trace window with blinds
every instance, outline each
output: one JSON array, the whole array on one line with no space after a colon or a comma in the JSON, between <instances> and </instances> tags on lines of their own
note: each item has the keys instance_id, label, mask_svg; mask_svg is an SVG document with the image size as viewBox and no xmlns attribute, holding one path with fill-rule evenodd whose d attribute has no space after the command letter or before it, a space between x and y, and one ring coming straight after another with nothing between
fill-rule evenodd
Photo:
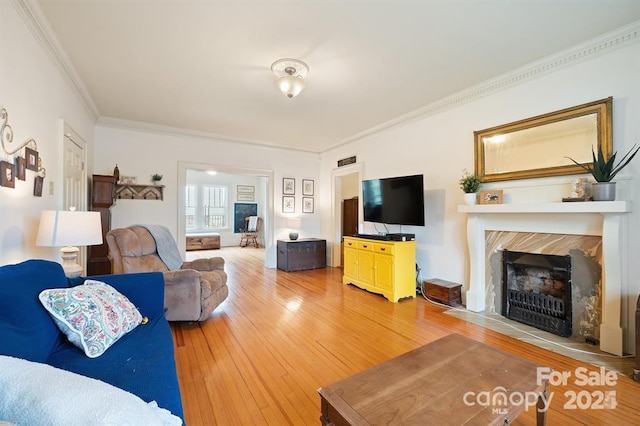
<instances>
[{"instance_id":1,"label":"window with blinds","mask_svg":"<svg viewBox=\"0 0 640 426\"><path fill-rule=\"evenodd\" d=\"M185 218L186 230L190 232L209 231L228 228L228 190L227 186L217 185L187 185L185 189Z\"/></svg>"},{"instance_id":2,"label":"window with blinds","mask_svg":"<svg viewBox=\"0 0 640 426\"><path fill-rule=\"evenodd\" d=\"M203 203L204 213L203 228L208 229L219 229L227 227L227 188L223 186L203 186Z\"/></svg>"},{"instance_id":3,"label":"window with blinds","mask_svg":"<svg viewBox=\"0 0 640 426\"><path fill-rule=\"evenodd\" d=\"M197 187L194 185L187 185L185 191L185 221L187 230L194 230L196 227L196 219L197 197Z\"/></svg>"}]
</instances>

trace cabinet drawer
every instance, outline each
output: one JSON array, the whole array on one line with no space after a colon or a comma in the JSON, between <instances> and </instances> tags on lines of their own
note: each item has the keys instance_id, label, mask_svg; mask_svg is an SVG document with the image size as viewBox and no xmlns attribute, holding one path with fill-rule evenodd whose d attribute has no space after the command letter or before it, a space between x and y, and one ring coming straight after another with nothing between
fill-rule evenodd
<instances>
[{"instance_id":1,"label":"cabinet drawer","mask_svg":"<svg viewBox=\"0 0 640 426\"><path fill-rule=\"evenodd\" d=\"M374 244L374 252L378 253L394 255L394 245L388 244L383 244L378 243Z\"/></svg>"},{"instance_id":2,"label":"cabinet drawer","mask_svg":"<svg viewBox=\"0 0 640 426\"><path fill-rule=\"evenodd\" d=\"M356 248L357 248L357 242L350 239L344 239L344 243L345 247Z\"/></svg>"},{"instance_id":3,"label":"cabinet drawer","mask_svg":"<svg viewBox=\"0 0 640 426\"><path fill-rule=\"evenodd\" d=\"M366 242L358 241L358 249L361 250L369 251L373 251L374 245L374 243L370 242Z\"/></svg>"}]
</instances>

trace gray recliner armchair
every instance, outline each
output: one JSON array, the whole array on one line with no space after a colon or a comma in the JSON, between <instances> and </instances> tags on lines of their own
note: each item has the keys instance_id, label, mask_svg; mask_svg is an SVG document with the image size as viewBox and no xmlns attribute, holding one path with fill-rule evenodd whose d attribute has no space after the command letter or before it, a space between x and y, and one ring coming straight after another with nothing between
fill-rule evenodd
<instances>
[{"instance_id":1,"label":"gray recliner armchair","mask_svg":"<svg viewBox=\"0 0 640 426\"><path fill-rule=\"evenodd\" d=\"M132 226L127 228L119 228L109 231L106 236L109 252L115 274L123 273L146 272L158 271L164 273L165 283L165 308L167 321L203 321L207 319L215 308L228 297L227 275L224 271L224 260L221 256L207 259L199 259L189 262L184 262L179 270L170 270L158 254L156 241L147 228L140 226Z\"/></svg>"}]
</instances>

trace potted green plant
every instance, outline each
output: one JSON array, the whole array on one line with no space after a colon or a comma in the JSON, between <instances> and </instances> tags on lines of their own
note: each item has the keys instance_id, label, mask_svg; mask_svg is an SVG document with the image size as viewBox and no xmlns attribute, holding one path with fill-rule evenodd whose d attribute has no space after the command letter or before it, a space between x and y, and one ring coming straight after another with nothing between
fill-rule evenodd
<instances>
[{"instance_id":1,"label":"potted green plant","mask_svg":"<svg viewBox=\"0 0 640 426\"><path fill-rule=\"evenodd\" d=\"M585 164L579 163L570 157L566 157L577 165L581 167L592 175L596 182L592 184L592 197L594 201L611 201L615 200L615 182L612 182L613 178L625 167L630 163L640 149L634 145L622 158L616 166L615 162L617 153L613 153L609 159L605 159L602 148L598 146L598 153L597 157L592 147L593 164Z\"/></svg>"},{"instance_id":2,"label":"potted green plant","mask_svg":"<svg viewBox=\"0 0 640 426\"><path fill-rule=\"evenodd\" d=\"M463 174L459 181L460 188L463 190L464 194L465 204L476 204L477 193L482 183L482 181L478 175L474 173L471 173L464 169Z\"/></svg>"},{"instance_id":3,"label":"potted green plant","mask_svg":"<svg viewBox=\"0 0 640 426\"><path fill-rule=\"evenodd\" d=\"M156 173L151 176L151 180L154 185L155 185L162 180L163 177L164 176Z\"/></svg>"}]
</instances>

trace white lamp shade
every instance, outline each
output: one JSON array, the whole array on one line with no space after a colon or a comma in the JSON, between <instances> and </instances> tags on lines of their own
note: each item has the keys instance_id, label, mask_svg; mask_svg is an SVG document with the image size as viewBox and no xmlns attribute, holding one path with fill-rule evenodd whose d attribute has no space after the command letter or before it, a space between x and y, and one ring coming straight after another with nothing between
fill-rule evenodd
<instances>
[{"instance_id":1,"label":"white lamp shade","mask_svg":"<svg viewBox=\"0 0 640 426\"><path fill-rule=\"evenodd\" d=\"M306 82L301 78L297 76L293 75L286 75L281 77L277 79L277 84L282 93L286 95L287 97L292 98L296 96L301 93L306 86Z\"/></svg>"},{"instance_id":2,"label":"white lamp shade","mask_svg":"<svg viewBox=\"0 0 640 426\"><path fill-rule=\"evenodd\" d=\"M299 218L292 217L286 219L286 228L297 230L295 229L300 229L301 225L301 219Z\"/></svg>"},{"instance_id":3,"label":"white lamp shade","mask_svg":"<svg viewBox=\"0 0 640 426\"><path fill-rule=\"evenodd\" d=\"M103 241L102 236L101 217L99 212L75 211L62 211L46 210L41 213L40 223L36 240L36 245L41 246L59 247L68 246L85 246L102 244Z\"/></svg>"}]
</instances>

